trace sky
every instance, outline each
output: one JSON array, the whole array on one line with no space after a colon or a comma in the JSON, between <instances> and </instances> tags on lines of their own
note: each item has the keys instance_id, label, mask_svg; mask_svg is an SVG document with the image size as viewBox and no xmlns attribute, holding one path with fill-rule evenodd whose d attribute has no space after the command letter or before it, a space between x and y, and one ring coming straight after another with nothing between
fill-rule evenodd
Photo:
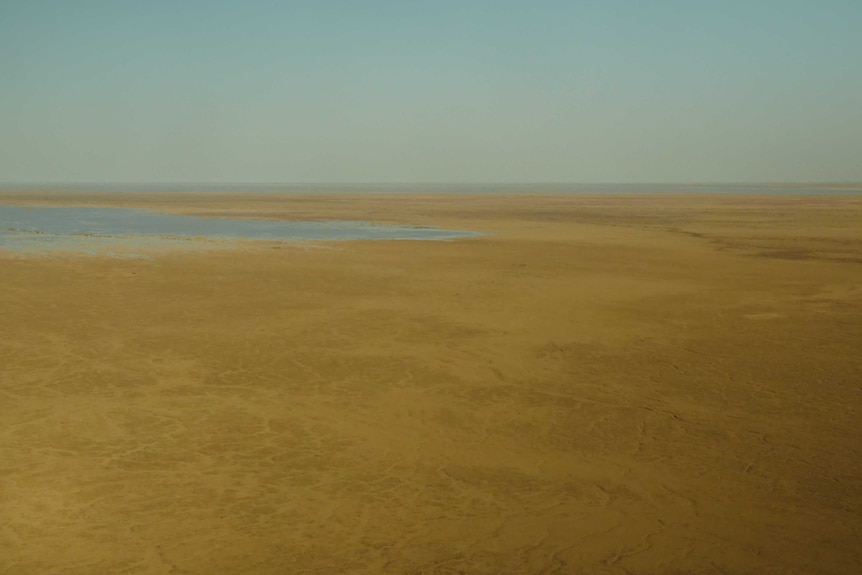
<instances>
[{"instance_id":1,"label":"sky","mask_svg":"<svg viewBox=\"0 0 862 575\"><path fill-rule=\"evenodd\" d=\"M0 183L212 182L283 183L402 182L862 182L862 0L567 0L432 0L195 1L173 0L0 0Z\"/></svg>"}]
</instances>

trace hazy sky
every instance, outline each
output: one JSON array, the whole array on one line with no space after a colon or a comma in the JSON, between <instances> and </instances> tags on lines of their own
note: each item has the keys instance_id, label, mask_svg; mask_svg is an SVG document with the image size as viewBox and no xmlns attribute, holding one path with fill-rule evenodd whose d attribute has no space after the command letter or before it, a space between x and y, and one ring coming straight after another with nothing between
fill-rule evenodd
<instances>
[{"instance_id":1,"label":"hazy sky","mask_svg":"<svg viewBox=\"0 0 862 575\"><path fill-rule=\"evenodd\" d=\"M862 181L862 0L607 0L311 1L0 0L0 182L525 182Z\"/></svg>"}]
</instances>

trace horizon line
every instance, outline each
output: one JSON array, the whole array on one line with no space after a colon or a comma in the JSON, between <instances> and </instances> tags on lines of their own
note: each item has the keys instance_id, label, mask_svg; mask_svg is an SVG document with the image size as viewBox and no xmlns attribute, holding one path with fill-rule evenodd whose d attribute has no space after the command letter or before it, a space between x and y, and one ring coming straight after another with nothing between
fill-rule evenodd
<instances>
[{"instance_id":1,"label":"horizon line","mask_svg":"<svg viewBox=\"0 0 862 575\"><path fill-rule=\"evenodd\" d=\"M530 186L566 186L570 185L585 186L793 186L862 186L862 180L832 181L827 180L813 181L783 181L779 180L747 181L530 181L506 182L490 181L342 181L320 182L284 181L258 182L250 181L0 181L0 186L69 186L73 187L90 186L254 186L262 187L269 186L348 186L352 187L365 186L507 186L511 187Z\"/></svg>"}]
</instances>

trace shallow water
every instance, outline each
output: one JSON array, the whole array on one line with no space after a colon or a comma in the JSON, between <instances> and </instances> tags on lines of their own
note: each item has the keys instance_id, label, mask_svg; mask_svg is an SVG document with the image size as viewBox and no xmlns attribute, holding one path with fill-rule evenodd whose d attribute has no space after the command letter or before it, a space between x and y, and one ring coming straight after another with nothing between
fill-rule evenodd
<instances>
[{"instance_id":1,"label":"shallow water","mask_svg":"<svg viewBox=\"0 0 862 575\"><path fill-rule=\"evenodd\" d=\"M66 251L92 253L121 251L126 252L135 248L168 247L175 245L187 245L190 240L225 241L245 239L274 241L383 239L438 240L475 236L475 232L458 231L433 228L380 225L359 221L331 221L323 222L220 219L168 214L139 209L83 207L25 207L0 205L0 249L28 252Z\"/></svg>"}]
</instances>

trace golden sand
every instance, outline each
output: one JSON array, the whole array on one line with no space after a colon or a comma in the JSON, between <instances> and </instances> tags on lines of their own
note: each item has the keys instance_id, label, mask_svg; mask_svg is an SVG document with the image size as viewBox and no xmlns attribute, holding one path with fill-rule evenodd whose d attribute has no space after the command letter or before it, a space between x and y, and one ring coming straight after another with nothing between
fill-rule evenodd
<instances>
[{"instance_id":1,"label":"golden sand","mask_svg":"<svg viewBox=\"0 0 862 575\"><path fill-rule=\"evenodd\" d=\"M373 241L284 244L250 242L234 249L153 251L148 259L67 256L47 258L0 252L0 567L1 574L262 574L335 573L859 574L862 562L862 196L634 196L372 195L38 194L0 195L2 203L140 206L192 214L295 219L360 219L481 231L491 235L445 242Z\"/></svg>"}]
</instances>

